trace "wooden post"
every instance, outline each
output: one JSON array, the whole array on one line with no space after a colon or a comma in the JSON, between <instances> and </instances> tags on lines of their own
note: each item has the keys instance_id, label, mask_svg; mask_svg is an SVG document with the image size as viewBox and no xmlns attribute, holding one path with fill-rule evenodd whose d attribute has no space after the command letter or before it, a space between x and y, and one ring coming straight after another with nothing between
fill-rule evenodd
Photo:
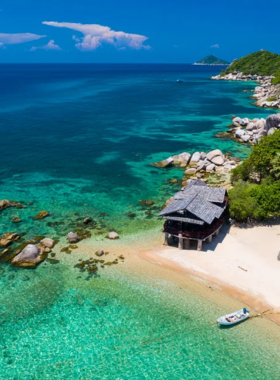
<instances>
[{"instance_id":1,"label":"wooden post","mask_svg":"<svg viewBox=\"0 0 280 380\"><path fill-rule=\"evenodd\" d=\"M184 239L184 248L189 249L190 247L190 240L188 239Z\"/></svg>"},{"instance_id":2,"label":"wooden post","mask_svg":"<svg viewBox=\"0 0 280 380\"><path fill-rule=\"evenodd\" d=\"M200 251L202 250L202 240L198 240L197 246L197 250Z\"/></svg>"},{"instance_id":3,"label":"wooden post","mask_svg":"<svg viewBox=\"0 0 280 380\"><path fill-rule=\"evenodd\" d=\"M164 245L168 245L169 234L167 233L165 233Z\"/></svg>"},{"instance_id":4,"label":"wooden post","mask_svg":"<svg viewBox=\"0 0 280 380\"><path fill-rule=\"evenodd\" d=\"M214 235L210 235L207 239L207 242L210 243L212 242L212 236Z\"/></svg>"},{"instance_id":5,"label":"wooden post","mask_svg":"<svg viewBox=\"0 0 280 380\"><path fill-rule=\"evenodd\" d=\"M183 240L184 240L182 236L182 234L180 234L178 235L179 239L178 247L181 251L183 248L183 244L184 244Z\"/></svg>"},{"instance_id":6,"label":"wooden post","mask_svg":"<svg viewBox=\"0 0 280 380\"><path fill-rule=\"evenodd\" d=\"M215 234L217 237L219 233L221 228L221 226L215 233Z\"/></svg>"}]
</instances>

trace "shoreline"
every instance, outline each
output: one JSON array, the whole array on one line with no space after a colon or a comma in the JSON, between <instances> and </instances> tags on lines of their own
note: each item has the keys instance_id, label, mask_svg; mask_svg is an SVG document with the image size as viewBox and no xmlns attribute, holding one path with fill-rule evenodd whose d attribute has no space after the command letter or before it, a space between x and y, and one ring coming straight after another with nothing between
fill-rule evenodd
<instances>
[{"instance_id":1,"label":"shoreline","mask_svg":"<svg viewBox=\"0 0 280 380\"><path fill-rule=\"evenodd\" d=\"M147 276L149 280L157 276L162 280L170 281L175 285L182 282L187 283L194 281L200 285L200 293L206 298L208 290L219 291L220 303L225 296L236 300L253 309L252 316L264 313L262 316L280 325L280 282L277 271L277 252L273 252L280 246L280 237L277 233L280 228L278 224L267 226L259 226L252 228L245 228L231 227L229 231L225 230L221 232L219 241L214 239L211 244L207 244L201 252L194 250L178 250L178 248L163 245L163 236L160 231L155 230L126 239L115 241L107 241L103 247L110 251L105 260L111 260L121 254L125 257L124 261L113 267L105 268L112 272L125 272L129 277L138 276ZM64 264L77 263L80 256L84 258L95 257L94 252L105 242L89 241L84 244L79 244L79 249L71 255L65 255L59 252L60 244L56 247L57 257ZM267 245L265 238L269 241L269 256L263 248ZM252 247L250 244L252 240L256 240ZM233 252L237 250L238 254L234 257ZM246 240L249 245L244 244ZM249 271L244 271L240 267Z\"/></svg>"},{"instance_id":2,"label":"shoreline","mask_svg":"<svg viewBox=\"0 0 280 380\"><path fill-rule=\"evenodd\" d=\"M272 321L280 325L280 291L279 289L280 281L278 280L276 252L270 255L269 259L259 254L262 248L259 244L267 234L268 229L272 229L267 240L277 247L280 242L280 237L277 237L276 232L279 225L274 226L260 226L253 229L241 229L237 227L231 227L230 232L222 232L223 244L217 245L213 251L213 245L217 243L208 244L204 250L200 252L193 250L181 250L171 247L163 247L140 253L140 258L149 262L154 265L158 265L167 268L183 275L191 277L202 283L207 287L219 290L244 303ZM249 264L252 258L253 248L248 254L243 256L243 250L250 247L244 247L244 240L249 239L256 238L256 245L260 246L260 250L253 256L256 262ZM233 244L239 242L238 253L237 257L231 259L232 251L226 252L229 248L234 249ZM218 258L222 253L224 257L218 261ZM273 261L273 254L275 257L275 261ZM247 267L247 272L243 270ZM274 237L273 242L270 240Z\"/></svg>"}]
</instances>

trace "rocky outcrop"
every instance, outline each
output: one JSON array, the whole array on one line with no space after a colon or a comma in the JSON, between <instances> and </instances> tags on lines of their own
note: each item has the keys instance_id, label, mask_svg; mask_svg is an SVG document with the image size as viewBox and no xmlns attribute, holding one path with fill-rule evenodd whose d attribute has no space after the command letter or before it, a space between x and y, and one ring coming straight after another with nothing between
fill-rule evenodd
<instances>
[{"instance_id":1,"label":"rocky outcrop","mask_svg":"<svg viewBox=\"0 0 280 380\"><path fill-rule=\"evenodd\" d=\"M173 163L176 165L180 165L182 167L186 167L188 165L191 158L191 154L186 152L183 152L182 154L176 155L172 157L173 159Z\"/></svg>"},{"instance_id":2,"label":"rocky outcrop","mask_svg":"<svg viewBox=\"0 0 280 380\"><path fill-rule=\"evenodd\" d=\"M272 128L276 129L280 129L280 114L275 114L267 117L266 122L265 128L267 132Z\"/></svg>"},{"instance_id":3,"label":"rocky outcrop","mask_svg":"<svg viewBox=\"0 0 280 380\"><path fill-rule=\"evenodd\" d=\"M225 160L225 158L222 152L218 149L217 149L210 152L206 155L206 159L216 165L220 166L224 164ZM208 164L207 166L209 166Z\"/></svg>"},{"instance_id":4,"label":"rocky outcrop","mask_svg":"<svg viewBox=\"0 0 280 380\"><path fill-rule=\"evenodd\" d=\"M196 152L192 154L189 164L189 166L197 166L198 163L201 159L201 154L200 152Z\"/></svg>"},{"instance_id":5,"label":"rocky outcrop","mask_svg":"<svg viewBox=\"0 0 280 380\"><path fill-rule=\"evenodd\" d=\"M216 135L216 137L226 138L230 138L242 143L246 143L255 144L259 142L262 137L273 134L276 130L280 130L280 114L275 114L267 117L267 119L255 119L257 118L251 120L247 118L242 119L238 117L233 118L232 128L225 132Z\"/></svg>"},{"instance_id":6,"label":"rocky outcrop","mask_svg":"<svg viewBox=\"0 0 280 380\"><path fill-rule=\"evenodd\" d=\"M11 262L13 266L32 268L34 267L47 258L47 254L41 251L36 245L28 244L20 253L13 258Z\"/></svg>"}]
</instances>

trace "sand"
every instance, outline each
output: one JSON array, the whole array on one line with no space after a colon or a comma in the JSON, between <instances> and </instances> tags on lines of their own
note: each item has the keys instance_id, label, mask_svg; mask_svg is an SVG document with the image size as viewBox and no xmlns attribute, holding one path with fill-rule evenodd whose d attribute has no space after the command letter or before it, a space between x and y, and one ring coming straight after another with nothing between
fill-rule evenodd
<instances>
[{"instance_id":1,"label":"sand","mask_svg":"<svg viewBox=\"0 0 280 380\"><path fill-rule=\"evenodd\" d=\"M205 243L202 251L196 251L195 246L187 250L179 250L175 247L162 247L149 252L145 256L145 258L161 265L170 265L175 269L181 268L201 279L204 279L216 284L233 295L245 301L250 305L261 312L270 309L270 314L274 314L274 318L279 320L280 304L280 261L276 260L280 249L280 225L270 225L268 226L260 226L249 228L230 227L230 228L224 227L219 236L213 239L213 243Z\"/></svg>"},{"instance_id":2,"label":"sand","mask_svg":"<svg viewBox=\"0 0 280 380\"><path fill-rule=\"evenodd\" d=\"M121 253L125 258L125 265L120 265L131 274L133 268L140 273L153 274L160 271L163 277L168 277L170 270L176 275L171 277L174 282L177 273L178 280L183 277L201 282L208 289L218 290L226 293L243 302L244 306L248 306L260 313L265 312L266 316L280 324L280 263L277 259L280 248L280 223L275 225L259 226L250 228L224 227L219 235L213 239L212 243L204 243L202 251L197 251L195 245L186 250L180 250L176 247L163 245L164 235L157 230L135 236L131 236L117 241L90 239L79 243L79 248L70 255L61 254L57 248L57 257L72 264L76 263L79 258L92 257L97 249L103 248L111 253L105 259L112 262Z\"/></svg>"}]
</instances>

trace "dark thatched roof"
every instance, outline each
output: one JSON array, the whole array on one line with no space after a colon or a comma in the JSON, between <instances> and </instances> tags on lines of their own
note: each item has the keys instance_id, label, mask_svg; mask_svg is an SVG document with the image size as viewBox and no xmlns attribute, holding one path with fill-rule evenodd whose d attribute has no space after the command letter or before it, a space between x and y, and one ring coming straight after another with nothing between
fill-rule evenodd
<instances>
[{"instance_id":1,"label":"dark thatched roof","mask_svg":"<svg viewBox=\"0 0 280 380\"><path fill-rule=\"evenodd\" d=\"M226 189L209 187L202 181L193 181L183 190L176 193L173 200L163 209L159 215L171 220L185 221L186 222L196 224L202 224L196 222L198 217L200 221L202 221L211 224L215 218L219 219L225 209L226 205L225 201ZM214 203L220 203L218 205Z\"/></svg>"}]
</instances>

